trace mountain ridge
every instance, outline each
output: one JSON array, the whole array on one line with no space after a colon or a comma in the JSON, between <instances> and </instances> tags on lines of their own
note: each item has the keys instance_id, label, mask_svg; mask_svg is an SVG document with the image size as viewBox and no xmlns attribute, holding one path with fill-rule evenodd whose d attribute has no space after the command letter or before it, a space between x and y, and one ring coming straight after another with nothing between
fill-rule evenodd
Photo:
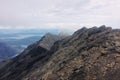
<instances>
[{"instance_id":1,"label":"mountain ridge","mask_svg":"<svg viewBox=\"0 0 120 80\"><path fill-rule=\"evenodd\" d=\"M42 47L42 46L38 44L40 42L39 41L34 44L30 46L20 55L15 58L4 67L5 68L0 69L0 76L0 80L46 80L111 80L109 79L115 80L119 80L120 78L119 73L120 75L120 30L118 29L112 29L111 27L107 27L104 25L100 27L99 28L95 27L89 29L84 27L85 28L80 29L77 31L72 35L64 38L60 40L57 40L52 43L52 46L48 46L51 48L46 47ZM52 38L49 39L53 40ZM40 46L35 47L38 45Z\"/></svg>"}]
</instances>

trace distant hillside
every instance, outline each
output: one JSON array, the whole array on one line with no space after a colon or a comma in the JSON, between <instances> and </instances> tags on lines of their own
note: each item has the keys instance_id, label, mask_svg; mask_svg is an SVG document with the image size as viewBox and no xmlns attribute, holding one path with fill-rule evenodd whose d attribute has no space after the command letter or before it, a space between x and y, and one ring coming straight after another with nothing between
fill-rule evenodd
<instances>
[{"instance_id":1,"label":"distant hillside","mask_svg":"<svg viewBox=\"0 0 120 80\"><path fill-rule=\"evenodd\" d=\"M4 67L0 69L0 80L120 80L120 29L113 29L109 27L107 27L103 25L104 26L98 27L100 28L95 27L91 28L85 28L85 27L75 32L73 35L60 38L59 37L59 36L48 34L44 36L37 42L29 46L18 56L10 60Z\"/></svg>"},{"instance_id":2,"label":"distant hillside","mask_svg":"<svg viewBox=\"0 0 120 80\"><path fill-rule=\"evenodd\" d=\"M0 29L0 38L4 40L4 42L8 44L17 50L17 54L21 53L28 45L32 44L37 41L41 39L41 37L49 31L50 32L54 34L56 34L60 31L56 30L52 30L50 29L48 30L44 29L46 30L36 29L31 29L33 30L29 29L22 30L20 29L21 30L17 29L18 30L14 29L16 30L12 29L14 30L10 29Z\"/></svg>"},{"instance_id":3,"label":"distant hillside","mask_svg":"<svg viewBox=\"0 0 120 80\"><path fill-rule=\"evenodd\" d=\"M16 50L11 47L4 42L0 41L0 60L2 60L7 59L12 57L17 53Z\"/></svg>"},{"instance_id":4,"label":"distant hillside","mask_svg":"<svg viewBox=\"0 0 120 80\"><path fill-rule=\"evenodd\" d=\"M6 40L7 43L17 50L18 54L22 52L26 47L27 49L27 46L35 42L36 41L37 41L42 37L38 36L32 36L30 37L29 37L21 39L10 39Z\"/></svg>"}]
</instances>

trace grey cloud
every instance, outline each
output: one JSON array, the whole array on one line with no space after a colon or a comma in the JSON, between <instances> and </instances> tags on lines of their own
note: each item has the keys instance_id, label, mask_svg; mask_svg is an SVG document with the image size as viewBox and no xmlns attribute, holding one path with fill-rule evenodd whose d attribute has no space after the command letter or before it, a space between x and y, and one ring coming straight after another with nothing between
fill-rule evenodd
<instances>
[{"instance_id":1,"label":"grey cloud","mask_svg":"<svg viewBox=\"0 0 120 80\"><path fill-rule=\"evenodd\" d=\"M81 27L82 25L86 26L90 25L90 26L106 24L112 26L118 26L120 25L119 20L120 22L120 10L119 12L120 4L119 6L120 2L119 0L109 1L111 0L0 0L0 28L14 28L12 27L19 28L23 28L27 29L32 28L65 28L67 29L69 25L71 28L72 29L77 28L75 29L79 28L79 24ZM76 26L78 27L73 27Z\"/></svg>"}]
</instances>

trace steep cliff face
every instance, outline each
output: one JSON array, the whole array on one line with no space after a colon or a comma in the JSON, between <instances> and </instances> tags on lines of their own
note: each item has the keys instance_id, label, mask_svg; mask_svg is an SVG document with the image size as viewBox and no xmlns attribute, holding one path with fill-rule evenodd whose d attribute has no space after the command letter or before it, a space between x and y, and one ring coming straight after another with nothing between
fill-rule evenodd
<instances>
[{"instance_id":1,"label":"steep cliff face","mask_svg":"<svg viewBox=\"0 0 120 80\"><path fill-rule=\"evenodd\" d=\"M75 32L73 35L56 42L55 43L49 50L44 48L40 46L36 48L36 47L32 45L31 51L29 47L28 51L26 48L26 51L30 52L23 56L24 52L19 56L12 60L13 61L4 67L4 69L0 70L0 80L119 80L120 78L120 31L119 29L113 29L109 27L102 26L98 28L94 27L89 29L85 28L83 28ZM21 60L25 58L25 56L27 60ZM35 56L33 56L33 55L37 53L37 55ZM17 64L14 63L18 62L17 63ZM24 57L19 57L22 56Z\"/></svg>"}]
</instances>

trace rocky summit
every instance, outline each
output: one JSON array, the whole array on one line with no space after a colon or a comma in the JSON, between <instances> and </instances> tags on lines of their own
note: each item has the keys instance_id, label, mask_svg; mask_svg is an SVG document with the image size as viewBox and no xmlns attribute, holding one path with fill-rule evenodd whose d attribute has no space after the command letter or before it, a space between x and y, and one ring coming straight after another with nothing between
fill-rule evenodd
<instances>
[{"instance_id":1,"label":"rocky summit","mask_svg":"<svg viewBox=\"0 0 120 80\"><path fill-rule=\"evenodd\" d=\"M0 70L0 80L120 80L120 30L118 29L112 29L111 27L107 27L103 25L104 26L98 27L100 28L95 27L91 28L85 28L85 27L75 32L73 35L62 38L60 38L50 34L46 34L50 36L45 36L39 41L31 45L26 49L18 56L12 59L5 65Z\"/></svg>"}]
</instances>

